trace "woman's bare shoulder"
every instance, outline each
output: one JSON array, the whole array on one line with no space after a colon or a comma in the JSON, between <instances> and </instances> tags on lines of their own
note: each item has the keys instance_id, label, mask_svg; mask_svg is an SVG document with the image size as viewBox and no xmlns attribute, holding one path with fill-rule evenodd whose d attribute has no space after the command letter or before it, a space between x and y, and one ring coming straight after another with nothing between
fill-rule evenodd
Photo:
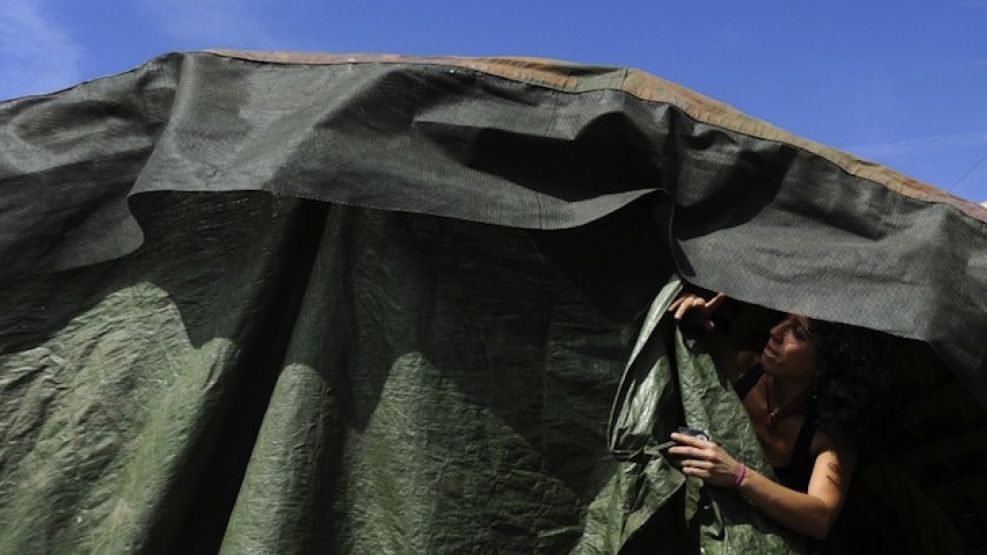
<instances>
[{"instance_id":1,"label":"woman's bare shoulder","mask_svg":"<svg viewBox=\"0 0 987 555\"><path fill-rule=\"evenodd\" d=\"M832 453L840 459L847 463L851 464L855 462L857 457L857 449L845 441L839 441L834 438L824 430L816 430L810 445L810 452L813 457L817 457L821 454L826 453Z\"/></svg>"}]
</instances>

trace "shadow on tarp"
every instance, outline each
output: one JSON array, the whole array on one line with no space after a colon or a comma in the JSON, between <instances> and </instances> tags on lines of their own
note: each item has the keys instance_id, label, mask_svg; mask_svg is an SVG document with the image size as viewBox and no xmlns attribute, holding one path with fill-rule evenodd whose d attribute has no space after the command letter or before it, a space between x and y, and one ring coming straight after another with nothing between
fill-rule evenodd
<instances>
[{"instance_id":1,"label":"shadow on tarp","mask_svg":"<svg viewBox=\"0 0 987 555\"><path fill-rule=\"evenodd\" d=\"M146 234L143 246L128 256L95 265L44 276L24 276L8 280L3 292L0 328L5 330L3 354L32 350L72 329L76 321L94 317L86 314L114 295L123 295L141 284L162 289L178 311L190 348L198 349L215 338L229 339L236 345L234 353L210 370L213 382L204 398L211 405L177 454L176 472L157 503L153 520L141 534L143 549L168 553L177 542L214 550L219 540L280 365L328 207L322 204L289 199L273 201L268 194L170 194L136 196L131 205ZM88 493L85 484L65 484L63 503L70 506ZM104 449L97 457L105 471L122 452L118 442L113 449ZM118 305L95 316L99 318L124 319L128 301L124 298ZM134 407L109 407L108 411L121 410L113 419L127 419ZM4 393L18 395L13 387Z\"/></svg>"},{"instance_id":2,"label":"shadow on tarp","mask_svg":"<svg viewBox=\"0 0 987 555\"><path fill-rule=\"evenodd\" d=\"M144 247L122 259L57 274L8 281L2 292L0 328L6 330L3 354L28 350L47 342L107 297L143 282L164 290L177 308L191 346L198 349L217 338L231 339L237 347L217 388L208 417L192 435L181 471L169 487L144 542L153 551L215 551L222 537L279 372L289 364L320 366L314 360L285 358L307 290L336 285L309 283L320 248L348 258L343 285L359 306L348 318L364 315L354 328L361 338L346 355L360 364L359 384L349 378L348 390L361 400L346 407L346 424L360 431L371 417L395 361L412 352L419 353L472 404L490 410L544 456L545 469L591 500L594 461L572 463L581 456L598 457L605 449L603 430L559 451L545 450L543 432L525 423L544 410L545 375L523 371L545 354L553 311L569 310L586 331L602 340L568 347L583 350L574 354L603 361L613 383L595 383L599 421L605 425L610 398L635 329L634 316L645 308L670 269L664 239L652 220L653 202L640 201L594 224L565 231L533 232L410 214L385 213L254 193L206 194L166 193L136 196L130 203L146 237ZM903 456L905 472L897 483L891 473L873 471L887 460L862 467L851 500L836 532L850 538L868 528L880 544L900 530L921 531L902 520L884 518L902 503L880 495L914 484L923 508L938 502L930 517L952 545L973 551L985 544L981 524L986 516L982 458L984 411L926 349L910 372L912 387L903 397L902 449L888 458L892 464ZM325 245L331 225L350 226L352 244ZM404 314L409 319L382 334L365 325ZM431 296L409 311L399 291L426 291ZM373 291L374 273L391 268L384 280L399 288ZM629 548L635 550L655 531L649 526ZM513 331L492 341L483 328ZM494 372L483 375L464 367L463 362ZM541 350L517 340L536 338ZM325 368L327 383L340 377ZM119 453L106 451L106 466ZM934 533L924 541L941 541ZM377 305L383 298L397 304Z\"/></svg>"},{"instance_id":3,"label":"shadow on tarp","mask_svg":"<svg viewBox=\"0 0 987 555\"><path fill-rule=\"evenodd\" d=\"M347 385L354 397L344 418L357 432L366 426L394 363L409 352L419 352L474 405L490 410L544 456L545 470L592 500L596 491L586 490L593 468L607 454L603 434L610 402L634 328L634 316L648 304L671 267L661 259L661 241L646 203L639 203L589 226L564 231L534 232L418 215L378 212L266 195L169 193L134 196L131 206L146 236L141 249L121 259L52 275L23 277L4 288L2 329L17 329L5 337L4 354L31 350L58 336L107 298L143 283L162 289L178 311L191 348L200 349L218 337L233 341L237 351L222 363L206 415L179 456L187 457L165 493L143 545L163 551L213 549L219 544L279 371L292 363L318 367L317 361L286 358L303 298L310 289L343 287L354 303L357 321L347 322L362 336L348 355L361 373ZM564 386L565 375L548 385L539 367L546 359L550 333L588 333L589 341L559 347L573 352L555 356L592 359L613 383L599 382L591 393L599 426L597 442L582 436L565 450L545 450L546 439L538 428L546 388ZM320 249L333 249L332 256L348 258L342 284L309 284L313 261ZM550 330L551 319L560 311L569 310L582 330ZM571 376L577 395L595 376ZM561 409L567 391L554 391L555 412ZM416 291L425 293L416 306L401 306ZM101 457L106 468L119 453L109 449ZM332 238L326 222L349 229ZM345 244L321 245L327 237ZM397 302L391 306L375 306L383 299ZM572 306L559 308L560 299ZM340 377L326 375L327 383Z\"/></svg>"}]
</instances>

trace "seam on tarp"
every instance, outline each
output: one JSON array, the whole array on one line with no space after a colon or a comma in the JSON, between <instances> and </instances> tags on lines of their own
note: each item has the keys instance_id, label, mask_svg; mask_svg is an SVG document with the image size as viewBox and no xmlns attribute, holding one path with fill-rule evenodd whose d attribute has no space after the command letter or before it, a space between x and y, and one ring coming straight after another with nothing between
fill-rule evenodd
<instances>
[{"instance_id":1,"label":"seam on tarp","mask_svg":"<svg viewBox=\"0 0 987 555\"><path fill-rule=\"evenodd\" d=\"M748 119L734 126L722 121L723 117L710 113L692 114L690 110L674 102L644 97L626 89L625 84L632 75L637 72L655 79L659 78L643 71L615 67L613 71L622 71L623 75L617 88L602 86L584 90L571 90L548 83L513 78L472 66L452 63L455 59L469 62L472 58L448 58L449 63L444 63L438 58L411 58L407 60L358 60L320 63L316 62L265 60L230 54L219 51L206 50L189 53L193 55L202 54L248 63L293 66L392 65L396 66L446 68L452 67L481 76L512 83L520 83L563 95L579 95L609 91L619 93L650 106L667 106L696 123L708 125L753 139L791 147L807 154L826 161L845 175L878 185L895 194L931 204L939 204L947 206L981 225L981 229L987 231L987 208L953 195L943 190L904 175L891 168L862 159L850 154L804 139L768 123L748 115L733 107L689 90L706 101L717 103L725 109L737 112L736 116L727 115L726 119ZM856 163L893 172L901 176L895 184L866 176L845 167L844 163L827 154L813 150L813 146L851 159ZM911 189L908 181L930 188L933 192ZM752 127L765 127L765 133L758 133ZM475 58L475 60L492 60L495 64L497 59ZM943 198L934 198L935 192L941 193ZM975 215L982 212L982 217ZM677 87L686 88L673 83Z\"/></svg>"},{"instance_id":2,"label":"seam on tarp","mask_svg":"<svg viewBox=\"0 0 987 555\"><path fill-rule=\"evenodd\" d=\"M508 65L511 58L503 58L409 57L403 60L389 60L355 59L351 61L313 62L264 59L222 50L205 50L193 54L205 54L259 64L320 66L372 64L445 68L453 67L516 83L523 83L566 94L577 94L608 90L621 92L642 102L672 106L694 121L753 138L788 145L828 161L848 175L881 185L895 193L928 202L952 206L970 218L987 223L987 209L981 211L980 205L955 196L939 188L907 176L891 168L804 138L747 114L734 107L672 82L664 80L645 71L626 68L612 67L614 72L622 72L619 87L600 86L585 90L568 90L565 85L554 85L546 81L537 81L522 75L515 77L502 75L471 65L471 61L482 63L487 60L492 64ZM672 101L648 97L629 90L627 83L630 77L637 74L667 82L670 88L680 88L695 95L702 102L724 111L732 111L736 114L719 114L701 106L691 108ZM864 169L871 168L893 172L899 177L884 181L851 169L847 165L860 165ZM913 194L903 192L898 189L914 187L909 182L931 189L928 193L916 187ZM944 194L942 199L928 198L936 192ZM552 72L549 68L540 71ZM983 216L975 216L979 211ZM455 63L457 59L464 63Z\"/></svg>"}]
</instances>

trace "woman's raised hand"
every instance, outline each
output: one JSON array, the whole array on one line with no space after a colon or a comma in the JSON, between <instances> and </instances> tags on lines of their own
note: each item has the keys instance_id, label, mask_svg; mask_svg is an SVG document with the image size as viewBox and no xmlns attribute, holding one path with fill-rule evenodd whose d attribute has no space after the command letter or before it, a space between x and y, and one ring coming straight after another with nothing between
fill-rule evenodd
<instances>
[{"instance_id":1,"label":"woman's raised hand","mask_svg":"<svg viewBox=\"0 0 987 555\"><path fill-rule=\"evenodd\" d=\"M724 293L718 293L708 301L702 297L691 293L685 293L670 305L668 312L672 312L675 320L691 325L695 325L707 330L713 330L715 326L711 316L716 310L727 298Z\"/></svg>"}]
</instances>

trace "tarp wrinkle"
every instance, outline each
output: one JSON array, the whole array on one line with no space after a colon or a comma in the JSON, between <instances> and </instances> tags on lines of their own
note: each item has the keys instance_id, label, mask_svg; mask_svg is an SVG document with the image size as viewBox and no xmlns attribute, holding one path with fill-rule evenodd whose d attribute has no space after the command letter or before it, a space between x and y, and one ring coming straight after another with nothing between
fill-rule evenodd
<instances>
[{"instance_id":1,"label":"tarp wrinkle","mask_svg":"<svg viewBox=\"0 0 987 555\"><path fill-rule=\"evenodd\" d=\"M662 316L681 286L671 276L762 306L883 330L927 343L954 374L916 374L941 408L967 412L953 420L979 423L987 397L987 270L987 211L888 170L780 131L689 90L633 70L575 66L540 60L374 57L233 53L166 54L135 70L48 95L0 102L0 501L0 553L221 551L231 553L385 552L389 553L530 552L802 552L802 541L765 519L735 492L687 480L654 447L681 423L708 429L728 450L769 475L744 410L707 355ZM980 507L954 485L936 484L945 508L926 502L930 528L896 525L915 546L933 545L979 547L953 507ZM887 483L904 499L922 499L937 463L922 460L909 470L865 473L865 484ZM935 414L915 395L910 433L934 428ZM974 476L978 454L966 451L941 462Z\"/></svg>"}]
</instances>

